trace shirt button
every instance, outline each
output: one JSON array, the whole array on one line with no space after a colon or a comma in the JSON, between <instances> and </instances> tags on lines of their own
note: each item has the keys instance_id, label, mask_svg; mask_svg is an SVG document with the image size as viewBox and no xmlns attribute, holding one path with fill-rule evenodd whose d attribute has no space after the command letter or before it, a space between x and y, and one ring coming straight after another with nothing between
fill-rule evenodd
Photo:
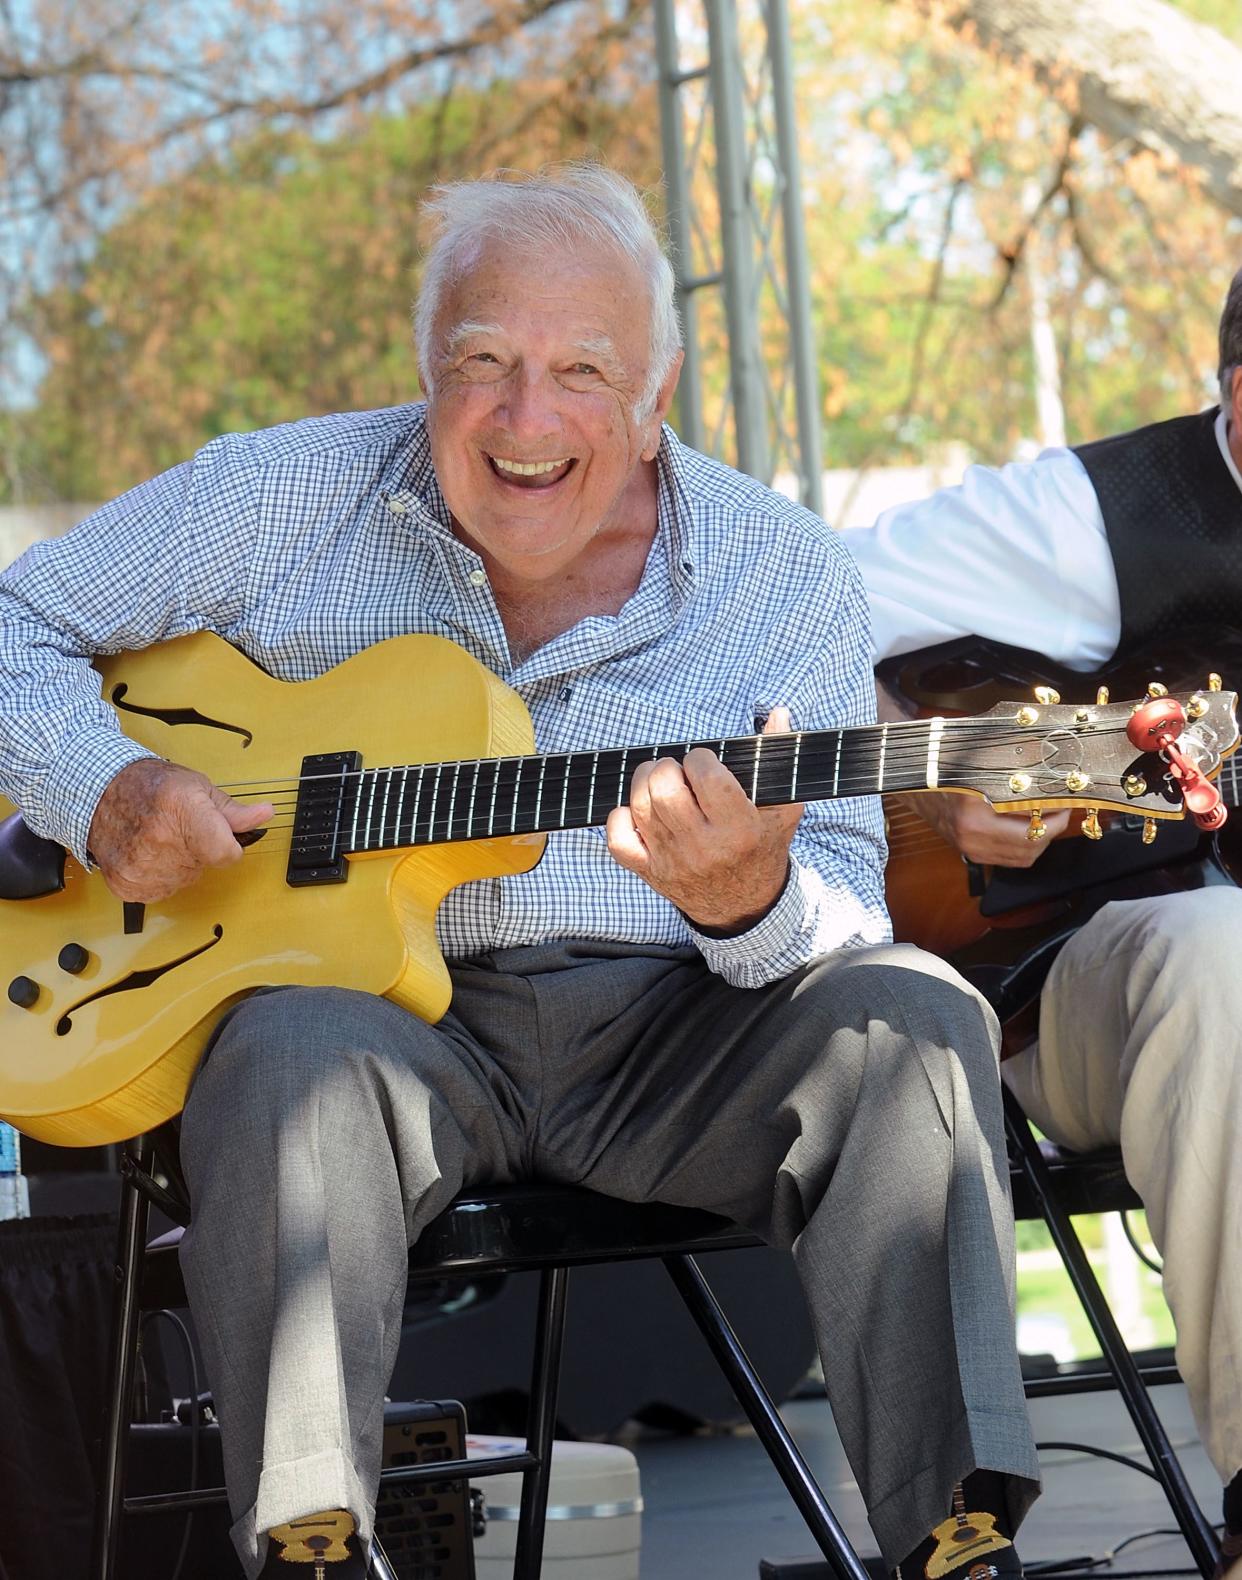
<instances>
[{"instance_id":1,"label":"shirt button","mask_svg":"<svg viewBox=\"0 0 1242 1580\"><path fill-rule=\"evenodd\" d=\"M468 573L468 580L473 587L480 588L486 585L488 580L486 571L480 568L475 568Z\"/></svg>"},{"instance_id":2,"label":"shirt button","mask_svg":"<svg viewBox=\"0 0 1242 1580\"><path fill-rule=\"evenodd\" d=\"M403 515L406 511L407 507L404 501L398 498L391 498L388 503L388 508L390 513L395 516Z\"/></svg>"}]
</instances>

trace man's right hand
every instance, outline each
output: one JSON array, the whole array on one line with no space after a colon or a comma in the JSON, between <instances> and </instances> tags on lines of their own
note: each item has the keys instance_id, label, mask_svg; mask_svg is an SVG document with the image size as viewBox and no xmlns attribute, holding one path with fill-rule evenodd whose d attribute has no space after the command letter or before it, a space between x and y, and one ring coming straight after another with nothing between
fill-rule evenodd
<instances>
[{"instance_id":1,"label":"man's right hand","mask_svg":"<svg viewBox=\"0 0 1242 1580\"><path fill-rule=\"evenodd\" d=\"M206 867L226 867L239 860L244 852L235 835L257 828L274 814L271 802L241 805L197 772L159 759L141 759L127 765L110 781L96 808L89 834L89 851L111 891L124 901L151 903L166 898L194 882Z\"/></svg>"},{"instance_id":2,"label":"man's right hand","mask_svg":"<svg viewBox=\"0 0 1242 1580\"><path fill-rule=\"evenodd\" d=\"M1071 815L1067 809L1045 815L1046 837L1036 842L1028 840L1029 813L997 812L981 798L971 794L932 792L909 796L909 803L942 838L956 848L967 860L981 864L1025 868L1032 866L1054 838L1066 829Z\"/></svg>"}]
</instances>

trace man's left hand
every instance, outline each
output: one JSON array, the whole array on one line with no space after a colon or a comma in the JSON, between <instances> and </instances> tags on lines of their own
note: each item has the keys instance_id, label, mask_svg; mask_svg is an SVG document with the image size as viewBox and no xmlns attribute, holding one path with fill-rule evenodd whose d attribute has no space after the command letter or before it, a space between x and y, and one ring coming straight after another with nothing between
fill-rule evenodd
<instances>
[{"instance_id":1,"label":"man's left hand","mask_svg":"<svg viewBox=\"0 0 1242 1580\"><path fill-rule=\"evenodd\" d=\"M608 845L615 860L672 902L700 931L725 936L742 933L760 921L780 896L788 877L790 844L803 810L801 804L757 809L718 756L704 748L694 748L681 764L671 759L642 763L633 776L628 805L614 810L607 820ZM774 708L763 734L785 733L791 729L788 709Z\"/></svg>"}]
</instances>

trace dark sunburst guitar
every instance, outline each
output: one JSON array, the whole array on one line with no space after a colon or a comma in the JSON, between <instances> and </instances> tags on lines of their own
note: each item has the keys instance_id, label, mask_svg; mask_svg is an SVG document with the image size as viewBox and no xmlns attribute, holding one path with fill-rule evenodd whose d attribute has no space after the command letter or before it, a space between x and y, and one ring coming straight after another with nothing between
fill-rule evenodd
<instances>
[{"instance_id":1,"label":"dark sunburst guitar","mask_svg":"<svg viewBox=\"0 0 1242 1580\"><path fill-rule=\"evenodd\" d=\"M125 905L61 849L34 837L14 812L0 830L0 1116L30 1135L59 1144L86 1145L129 1138L179 1112L208 1034L228 1005L264 984L342 985L384 995L431 1022L445 1012L452 989L435 937L435 911L457 884L533 868L550 831L599 825L626 799L632 773L642 760L683 757L696 744L716 751L756 805L776 805L903 790L955 789L1031 813L1059 806L1116 808L1154 819L1181 820L1184 796L1155 737L1131 740L1132 707L1001 703L981 717L540 754L521 698L462 650L441 638L408 635L373 646L314 680L293 684L272 679L217 637L197 635L99 662L103 690L125 733L162 756L198 769L239 799L274 800L278 813L231 869L208 871L194 886L159 904ZM1183 697L1177 735L1201 774L1212 774L1237 743L1234 694L1208 691Z\"/></svg>"}]
</instances>

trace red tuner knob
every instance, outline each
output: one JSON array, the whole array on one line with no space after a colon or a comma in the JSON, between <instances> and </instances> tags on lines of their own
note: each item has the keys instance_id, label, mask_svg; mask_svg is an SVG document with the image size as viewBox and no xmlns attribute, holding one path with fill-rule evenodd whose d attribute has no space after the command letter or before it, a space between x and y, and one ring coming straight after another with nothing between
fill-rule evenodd
<instances>
[{"instance_id":1,"label":"red tuner knob","mask_svg":"<svg viewBox=\"0 0 1242 1580\"><path fill-rule=\"evenodd\" d=\"M1186 723L1186 716L1181 704L1176 698L1166 696L1147 700L1135 709L1126 727L1128 739L1137 750L1147 752L1161 750L1179 737Z\"/></svg>"}]
</instances>

